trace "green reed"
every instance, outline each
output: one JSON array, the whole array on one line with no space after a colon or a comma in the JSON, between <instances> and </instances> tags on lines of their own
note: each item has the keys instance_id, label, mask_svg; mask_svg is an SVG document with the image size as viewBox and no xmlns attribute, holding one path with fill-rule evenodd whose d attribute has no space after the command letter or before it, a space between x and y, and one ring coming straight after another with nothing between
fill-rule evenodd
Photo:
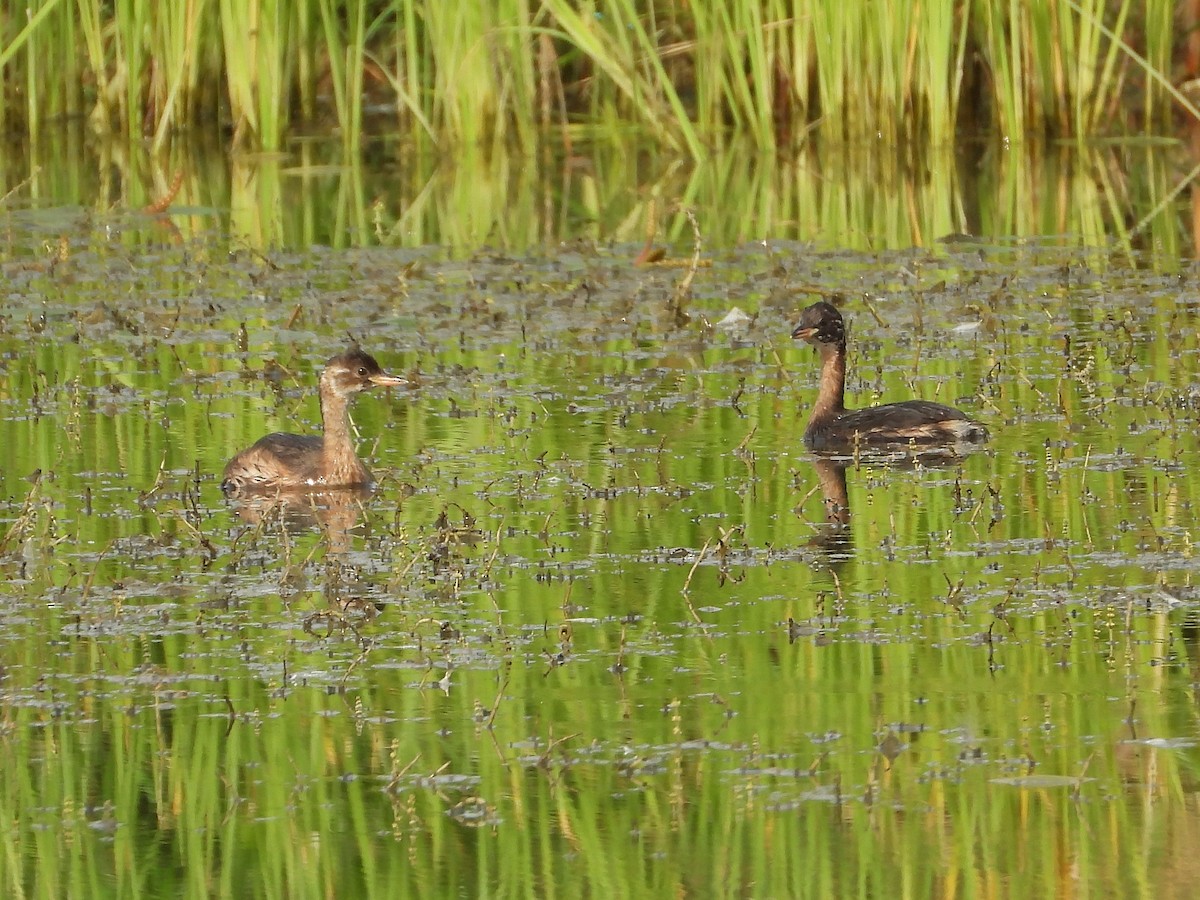
<instances>
[{"instance_id":1,"label":"green reed","mask_svg":"<svg viewBox=\"0 0 1200 900\"><path fill-rule=\"evenodd\" d=\"M548 126L568 136L579 126L617 131L636 126L664 147L702 158L707 143L732 130L764 147L790 143L815 126L842 140L920 138L947 145L963 124L1022 140L1032 135L1081 136L1112 130L1163 126L1169 113L1170 65L1176 42L1170 0L1018 3L1001 0L815 4L801 9L777 0L744 0L714 8L665 2L598 0L582 7L564 0L510 0L485 6L448 7L434 0L320 0L316 5L290 0L173 4L154 14L143 0L44 2L29 4L29 14L0 20L0 84L25 101L4 110L5 124L37 135L49 121L86 112L97 129L156 137L218 123L246 148L278 149L289 131L330 111L349 148L356 145L368 103L403 128L418 127L446 146L505 144L531 148Z\"/></svg>"}]
</instances>

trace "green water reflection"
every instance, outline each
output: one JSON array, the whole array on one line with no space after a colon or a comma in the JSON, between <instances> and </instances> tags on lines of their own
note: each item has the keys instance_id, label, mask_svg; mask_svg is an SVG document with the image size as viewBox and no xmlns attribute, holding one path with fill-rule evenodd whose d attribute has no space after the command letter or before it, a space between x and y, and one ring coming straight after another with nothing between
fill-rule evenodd
<instances>
[{"instance_id":1,"label":"green water reflection","mask_svg":"<svg viewBox=\"0 0 1200 900\"><path fill-rule=\"evenodd\" d=\"M507 154L499 148L437 147L390 135L364 139L363 156L345 157L341 140L295 139L281 155L229 154L221 133L190 135L159 155L144 146L110 142L88 132L81 122L63 128L40 135L32 145L7 143L0 154L0 200L21 227L4 235L6 250L30 237L49 244L96 216L104 225L105 252L142 241L146 231L139 212L170 197L170 216L159 218L150 233L155 240L206 239L215 226L231 235L235 246L273 253L282 247L440 247L440 254L464 256L482 247L591 249L593 244L624 246L630 259L650 233L656 241L683 253L691 248L692 230L684 210L695 209L709 249L766 241L811 241L818 247L869 250L931 246L944 237L967 234L1008 241L1032 237L1077 247L1081 258L1099 266L1112 257L1130 266L1144 250L1172 269L1197 246L1181 226L1180 201L1189 196L1197 160L1186 142L1172 138L1087 145L1018 145L966 139L945 147L847 146L816 133L794 151L765 157L734 142L698 162L647 152L634 135L620 132L569 148L550 145L534 156ZM378 288L384 296L403 291L403 272Z\"/></svg>"},{"instance_id":2,"label":"green water reflection","mask_svg":"<svg viewBox=\"0 0 1200 900\"><path fill-rule=\"evenodd\" d=\"M721 252L697 275L691 325L678 329L663 311L680 271L630 269L623 256L566 253L514 262L490 255L456 263L388 251L235 254L217 240L106 242L100 228L73 236L79 249L58 268L12 253L0 345L0 741L0 871L12 896L750 895L815 897L1049 894L1187 896L1196 816L1198 605L1194 573L1200 299L1191 277L1117 262L1086 270L1070 252L1042 245L855 255L781 244ZM856 403L920 394L957 404L989 424L990 447L946 467L852 463L845 472L846 525L827 522L830 484L798 441L816 375L812 351L786 339L809 288L845 290ZM362 398L354 415L381 489L370 500L320 506L306 527L232 509L216 488L223 461L267 430L315 426L314 373L349 331L417 388ZM712 327L734 304L757 315L739 334Z\"/></svg>"}]
</instances>

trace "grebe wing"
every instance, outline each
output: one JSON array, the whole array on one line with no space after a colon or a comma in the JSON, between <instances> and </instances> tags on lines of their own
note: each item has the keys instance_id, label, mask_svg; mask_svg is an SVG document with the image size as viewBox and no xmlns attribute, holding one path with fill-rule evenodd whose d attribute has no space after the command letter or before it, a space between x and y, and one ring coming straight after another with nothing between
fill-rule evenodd
<instances>
[{"instance_id":1,"label":"grebe wing","mask_svg":"<svg viewBox=\"0 0 1200 900\"><path fill-rule=\"evenodd\" d=\"M987 429L958 410L940 403L922 400L913 400L844 412L812 438L812 442L821 445L843 444L852 447L855 443L873 444L921 444L967 442L977 443L988 440Z\"/></svg>"}]
</instances>

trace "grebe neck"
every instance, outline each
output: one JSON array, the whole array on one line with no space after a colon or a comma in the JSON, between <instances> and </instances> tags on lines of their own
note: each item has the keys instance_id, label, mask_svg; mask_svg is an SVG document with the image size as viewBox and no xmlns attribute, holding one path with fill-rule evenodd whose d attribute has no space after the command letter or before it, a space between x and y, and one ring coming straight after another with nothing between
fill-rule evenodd
<instances>
[{"instance_id":1,"label":"grebe neck","mask_svg":"<svg viewBox=\"0 0 1200 900\"><path fill-rule=\"evenodd\" d=\"M813 410L812 417L814 421L826 418L831 415L837 415L845 411L844 400L846 365L846 348L844 343L818 345L821 358L821 369L818 395Z\"/></svg>"},{"instance_id":2,"label":"grebe neck","mask_svg":"<svg viewBox=\"0 0 1200 900\"><path fill-rule=\"evenodd\" d=\"M320 400L323 435L322 451L326 461L346 460L356 460L355 448L351 439L348 412L349 398L335 391L322 389L320 395Z\"/></svg>"}]
</instances>

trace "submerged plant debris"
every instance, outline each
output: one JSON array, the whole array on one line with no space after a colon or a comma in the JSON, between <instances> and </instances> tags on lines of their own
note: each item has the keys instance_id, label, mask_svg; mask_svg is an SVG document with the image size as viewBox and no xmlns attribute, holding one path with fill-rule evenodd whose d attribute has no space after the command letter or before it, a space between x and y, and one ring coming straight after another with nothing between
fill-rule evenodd
<instances>
[{"instance_id":1,"label":"submerged plant debris","mask_svg":"<svg viewBox=\"0 0 1200 900\"><path fill-rule=\"evenodd\" d=\"M888 857L939 840L942 853L905 856L919 883L987 881L991 868L1032 890L1056 863L1052 845L1100 832L1131 851L1087 857L1086 879L1117 891L1174 876L1146 867L1189 809L1197 725L1191 689L1198 663L1195 528L1200 294L1187 278L1104 264L1056 246L939 245L929 250L858 255L778 243L707 252L704 268L633 267L636 248L575 245L545 259L483 254L464 260L387 250L246 253L219 240L116 242L101 228L68 235L69 253L10 252L0 324L0 480L1 817L9 887L42 894L97 879L114 893L156 871L153 893L295 894L296 884L326 884L338 895L463 892L505 883L522 896L575 889L594 894L702 893L714 883L761 896L793 895L811 877L827 896L890 883ZM918 396L954 404L987 424L993 439L977 453L937 461L917 455L813 457L800 440L818 369L812 352L788 339L797 312L816 297L833 298L850 323L850 403L861 405ZM228 502L218 488L224 461L267 431L316 431L316 373L351 336L409 384L354 407L360 451L380 481L376 490ZM1141 821L1148 791L1162 804L1153 826ZM774 866L776 842L804 850Z\"/></svg>"}]
</instances>

